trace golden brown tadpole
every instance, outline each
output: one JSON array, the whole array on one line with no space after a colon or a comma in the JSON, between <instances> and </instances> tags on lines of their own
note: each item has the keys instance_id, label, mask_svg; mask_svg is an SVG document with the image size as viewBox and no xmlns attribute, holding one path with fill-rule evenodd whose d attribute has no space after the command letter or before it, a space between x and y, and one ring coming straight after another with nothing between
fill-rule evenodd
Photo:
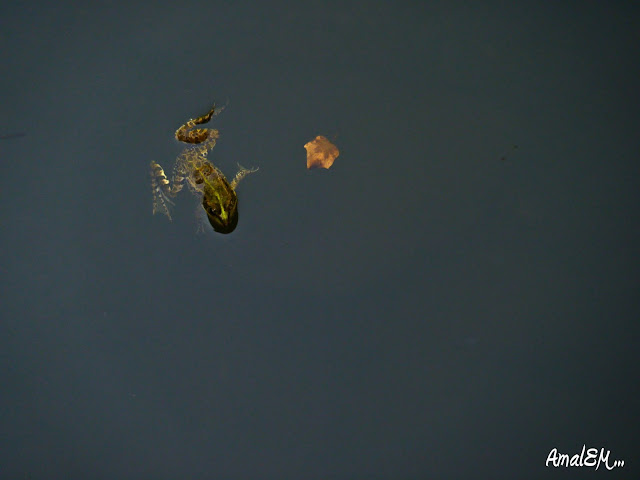
<instances>
[{"instance_id":1,"label":"golden brown tadpole","mask_svg":"<svg viewBox=\"0 0 640 480\"><path fill-rule=\"evenodd\" d=\"M305 144L304 147L307 152L307 169L319 168L323 168L327 169L331 167L335 160L339 155L339 149L324 136L317 136L315 139Z\"/></svg>"},{"instance_id":2,"label":"golden brown tadpole","mask_svg":"<svg viewBox=\"0 0 640 480\"><path fill-rule=\"evenodd\" d=\"M231 233L236 227L238 221L236 188L241 180L247 175L258 170L240 167L233 180L229 182L224 175L208 158L209 152L215 147L219 134L217 129L194 127L207 123L213 116L218 114L222 109L214 106L207 114L188 121L177 129L175 139L188 145L180 154L176 160L171 181L157 162L151 162L151 182L153 197L153 213L161 212L171 220L169 205L173 204L172 200L186 185L191 192L200 198L201 204L214 230L220 233Z\"/></svg>"}]
</instances>

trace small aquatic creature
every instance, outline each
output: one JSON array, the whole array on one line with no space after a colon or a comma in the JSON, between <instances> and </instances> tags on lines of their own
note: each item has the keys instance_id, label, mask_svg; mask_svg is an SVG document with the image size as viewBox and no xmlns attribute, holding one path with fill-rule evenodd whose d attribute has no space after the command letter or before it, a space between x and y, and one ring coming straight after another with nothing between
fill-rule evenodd
<instances>
[{"instance_id":1,"label":"small aquatic creature","mask_svg":"<svg viewBox=\"0 0 640 480\"><path fill-rule=\"evenodd\" d=\"M307 168L310 169L319 167L327 169L331 167L335 160L339 155L339 149L324 136L318 136L314 139L303 146L307 152Z\"/></svg>"},{"instance_id":2,"label":"small aquatic creature","mask_svg":"<svg viewBox=\"0 0 640 480\"><path fill-rule=\"evenodd\" d=\"M213 229L217 232L225 234L231 233L236 227L238 222L238 203L236 188L239 182L248 174L257 171L257 169L245 169L239 165L239 170L231 182L227 181L223 173L207 159L208 152L214 147L219 136L218 129L193 128L206 123L215 115L221 112L222 108L216 109L215 105L208 113L195 119L189 120L176 131L175 138L179 141L189 144L181 154L177 157L172 179L169 181L162 167L152 160L151 169L153 200L153 214L160 212L166 215L171 220L168 204L173 204L172 200L182 189L185 183L194 194L201 198L202 206Z\"/></svg>"},{"instance_id":3,"label":"small aquatic creature","mask_svg":"<svg viewBox=\"0 0 640 480\"><path fill-rule=\"evenodd\" d=\"M501 155L500 159L502 162L506 162L508 159L508 154L512 153L510 152L514 152L518 149L518 145L514 145L511 147L512 148L507 150Z\"/></svg>"}]
</instances>

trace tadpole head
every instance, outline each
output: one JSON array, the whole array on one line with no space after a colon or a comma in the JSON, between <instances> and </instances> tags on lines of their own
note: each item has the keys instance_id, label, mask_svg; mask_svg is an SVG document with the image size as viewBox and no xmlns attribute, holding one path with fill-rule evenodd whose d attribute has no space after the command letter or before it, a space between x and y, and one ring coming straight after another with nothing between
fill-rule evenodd
<instances>
[{"instance_id":1,"label":"tadpole head","mask_svg":"<svg viewBox=\"0 0 640 480\"><path fill-rule=\"evenodd\" d=\"M238 223L238 214L237 203L231 206L231 208L226 218L222 215L220 209L213 207L205 202L203 202L203 207L207 215L208 220L215 231L222 234L228 234L234 231Z\"/></svg>"}]
</instances>

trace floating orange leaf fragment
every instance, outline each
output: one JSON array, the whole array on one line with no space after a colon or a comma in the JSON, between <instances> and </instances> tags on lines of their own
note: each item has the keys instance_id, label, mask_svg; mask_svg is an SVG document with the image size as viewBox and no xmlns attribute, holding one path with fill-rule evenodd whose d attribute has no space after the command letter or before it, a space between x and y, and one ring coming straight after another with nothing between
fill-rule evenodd
<instances>
[{"instance_id":1,"label":"floating orange leaf fragment","mask_svg":"<svg viewBox=\"0 0 640 480\"><path fill-rule=\"evenodd\" d=\"M331 167L333 163L339 154L338 148L323 136L318 136L314 139L303 146L307 152L307 169L318 168L323 168L327 169Z\"/></svg>"}]
</instances>

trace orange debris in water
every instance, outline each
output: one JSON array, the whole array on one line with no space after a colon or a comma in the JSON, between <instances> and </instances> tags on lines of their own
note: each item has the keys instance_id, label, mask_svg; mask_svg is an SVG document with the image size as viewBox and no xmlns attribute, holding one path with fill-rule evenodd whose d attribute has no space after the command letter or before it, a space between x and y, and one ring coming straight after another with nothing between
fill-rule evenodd
<instances>
[{"instance_id":1,"label":"orange debris in water","mask_svg":"<svg viewBox=\"0 0 640 480\"><path fill-rule=\"evenodd\" d=\"M338 148L323 136L318 136L314 139L303 146L307 152L307 169L318 168L323 168L327 169L331 167L333 163L339 154Z\"/></svg>"}]
</instances>

